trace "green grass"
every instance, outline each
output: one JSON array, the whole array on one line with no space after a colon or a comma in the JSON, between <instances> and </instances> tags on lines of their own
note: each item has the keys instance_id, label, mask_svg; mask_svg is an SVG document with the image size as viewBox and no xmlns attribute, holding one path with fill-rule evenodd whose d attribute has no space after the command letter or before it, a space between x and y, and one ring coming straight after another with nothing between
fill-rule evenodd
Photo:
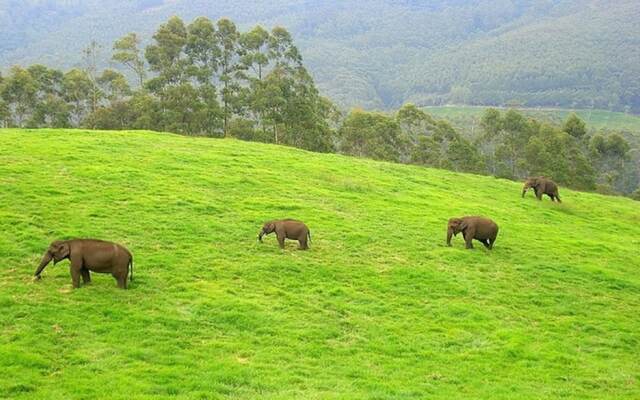
<instances>
[{"instance_id":1,"label":"green grass","mask_svg":"<svg viewBox=\"0 0 640 400\"><path fill-rule=\"evenodd\" d=\"M556 123L562 123L570 113L575 112L579 117L585 121L589 129L600 130L605 130L626 131L640 138L640 116L631 114L599 110L544 109L524 108L518 108L518 110L531 117ZM484 106L445 106L437 107L422 107L425 111L438 118L446 119L450 121L458 127L474 133L478 133L480 129L479 122L482 115L487 108Z\"/></svg>"},{"instance_id":2,"label":"green grass","mask_svg":"<svg viewBox=\"0 0 640 400\"><path fill-rule=\"evenodd\" d=\"M315 153L270 145L142 132L113 132L0 130L0 398L23 399L425 399L639 399L640 395L640 206L631 200L561 189L563 204L520 197L520 182ZM92 236L123 243L135 254L135 279L129 291L117 290L113 277L95 274L91 285L72 291L67 262L45 268L42 281L32 282L32 275L44 250L52 239ZM494 251L465 249L459 235L450 249L444 245L448 217L477 214L493 217L501 227ZM272 235L259 245L255 237L265 219L295 217L307 222L314 238L309 251L298 251L291 242L280 252Z\"/></svg>"}]
</instances>

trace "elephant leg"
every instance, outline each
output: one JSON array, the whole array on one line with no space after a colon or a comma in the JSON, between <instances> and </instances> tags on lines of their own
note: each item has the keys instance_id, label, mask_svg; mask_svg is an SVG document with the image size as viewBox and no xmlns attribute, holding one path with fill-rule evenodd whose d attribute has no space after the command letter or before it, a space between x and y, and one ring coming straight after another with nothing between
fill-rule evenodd
<instances>
[{"instance_id":1,"label":"elephant leg","mask_svg":"<svg viewBox=\"0 0 640 400\"><path fill-rule=\"evenodd\" d=\"M90 273L88 269L84 268L82 268L80 272L81 272L82 277L84 285L85 284L87 284L91 282Z\"/></svg>"},{"instance_id":2,"label":"elephant leg","mask_svg":"<svg viewBox=\"0 0 640 400\"><path fill-rule=\"evenodd\" d=\"M491 249L491 245L489 239L484 239L482 240L481 241L481 242L486 248Z\"/></svg>"},{"instance_id":3,"label":"elephant leg","mask_svg":"<svg viewBox=\"0 0 640 400\"><path fill-rule=\"evenodd\" d=\"M299 249L302 250L307 250L308 248L307 240L306 237L305 237L298 240L299 242Z\"/></svg>"},{"instance_id":4,"label":"elephant leg","mask_svg":"<svg viewBox=\"0 0 640 400\"><path fill-rule=\"evenodd\" d=\"M489 248L490 251L492 249L496 239L494 238L488 240L489 244L488 248Z\"/></svg>"},{"instance_id":5,"label":"elephant leg","mask_svg":"<svg viewBox=\"0 0 640 400\"><path fill-rule=\"evenodd\" d=\"M73 265L70 268L70 272L72 280L72 284L73 288L79 288L80 286L80 278L81 274L80 272L80 268L76 268L75 269Z\"/></svg>"},{"instance_id":6,"label":"elephant leg","mask_svg":"<svg viewBox=\"0 0 640 400\"><path fill-rule=\"evenodd\" d=\"M561 203L561 200L558 194L555 194L555 198L558 203Z\"/></svg>"},{"instance_id":7,"label":"elephant leg","mask_svg":"<svg viewBox=\"0 0 640 400\"><path fill-rule=\"evenodd\" d=\"M278 234L277 237L278 243L280 248L284 250L285 246L285 237L284 235Z\"/></svg>"},{"instance_id":8,"label":"elephant leg","mask_svg":"<svg viewBox=\"0 0 640 400\"><path fill-rule=\"evenodd\" d=\"M126 274L118 273L113 273L114 278L116 279L118 288L122 289L126 289L127 285L127 283Z\"/></svg>"},{"instance_id":9,"label":"elephant leg","mask_svg":"<svg viewBox=\"0 0 640 400\"><path fill-rule=\"evenodd\" d=\"M82 265L82 261L76 257L72 257L71 259L70 257L70 272L72 280L72 284L73 288L78 288L80 287L80 283L81 271L83 267Z\"/></svg>"},{"instance_id":10,"label":"elephant leg","mask_svg":"<svg viewBox=\"0 0 640 400\"><path fill-rule=\"evenodd\" d=\"M468 229L464 236L465 241L466 245L466 249L473 249L473 246L472 241L474 236L474 232L470 232Z\"/></svg>"}]
</instances>

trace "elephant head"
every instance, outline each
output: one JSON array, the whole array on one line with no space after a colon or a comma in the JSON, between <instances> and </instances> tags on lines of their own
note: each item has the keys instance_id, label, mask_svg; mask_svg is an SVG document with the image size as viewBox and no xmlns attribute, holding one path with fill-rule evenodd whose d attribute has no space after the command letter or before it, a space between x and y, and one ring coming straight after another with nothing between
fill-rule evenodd
<instances>
[{"instance_id":1,"label":"elephant head","mask_svg":"<svg viewBox=\"0 0 640 400\"><path fill-rule=\"evenodd\" d=\"M524 197L528 189L533 188L534 188L535 191L538 185L539 187L540 183L541 177L529 177L525 182L524 187L523 185L522 197Z\"/></svg>"},{"instance_id":2,"label":"elephant head","mask_svg":"<svg viewBox=\"0 0 640 400\"><path fill-rule=\"evenodd\" d=\"M467 227L467 223L464 219L460 218L452 218L448 220L447 239L447 245L451 247L451 240L452 236L457 236L457 234L464 231Z\"/></svg>"},{"instance_id":3,"label":"elephant head","mask_svg":"<svg viewBox=\"0 0 640 400\"><path fill-rule=\"evenodd\" d=\"M448 222L448 231L455 236L462 231L467 228L467 222L460 218L451 218Z\"/></svg>"},{"instance_id":4,"label":"elephant head","mask_svg":"<svg viewBox=\"0 0 640 400\"><path fill-rule=\"evenodd\" d=\"M54 262L54 265L64 259L69 257L70 249L69 244L64 241L53 241L50 245L44 255L34 275L35 277L39 278L42 271L51 261L53 258Z\"/></svg>"},{"instance_id":5,"label":"elephant head","mask_svg":"<svg viewBox=\"0 0 640 400\"><path fill-rule=\"evenodd\" d=\"M262 237L275 231L276 227L274 222L270 220L270 222L265 223L260 232L258 236L258 240L262 243Z\"/></svg>"}]
</instances>

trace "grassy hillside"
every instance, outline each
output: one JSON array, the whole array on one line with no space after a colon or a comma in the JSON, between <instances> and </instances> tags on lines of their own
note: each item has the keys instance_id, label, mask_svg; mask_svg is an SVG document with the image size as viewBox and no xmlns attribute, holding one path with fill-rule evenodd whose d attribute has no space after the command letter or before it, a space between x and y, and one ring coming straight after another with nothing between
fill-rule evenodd
<instances>
[{"instance_id":1,"label":"grassy hillside","mask_svg":"<svg viewBox=\"0 0 640 400\"><path fill-rule=\"evenodd\" d=\"M408 100L418 104L442 104L451 102L471 104L505 104L515 99L529 106L556 106L640 111L640 54L637 50L640 42L640 3L636 0L536 0L468 1L454 0L408 1L370 0L364 8L361 1L347 0L336 2L273 0L268 1L226 0L85 0L81 2L64 0L32 1L0 0L0 70L12 64L42 63L60 68L82 65L82 51L93 39L102 45L101 62L107 66L113 41L132 30L147 38L170 16L177 15L189 21L202 14L211 18L229 17L244 27L260 23L267 26L282 25L291 31L323 93L344 107L395 108Z\"/></svg>"},{"instance_id":2,"label":"grassy hillside","mask_svg":"<svg viewBox=\"0 0 640 400\"><path fill-rule=\"evenodd\" d=\"M562 398L635 399L640 398L640 256L640 213L637 201L562 190L563 204L520 197L521 184L492 178L313 153L270 145L142 132L29 131L0 130L0 371L0 398L27 399L106 398L133 399L177 398L338 399ZM110 275L94 275L92 285L71 291L68 262L45 268L41 282L30 279L47 244L56 238L95 237L121 242L135 253L135 279L129 291L119 291ZM478 213L494 218L502 228L494 250L465 250L459 236L451 249L445 246L445 228L448 217ZM265 219L293 217L307 221L313 236L311 251L297 251L292 242L281 252L273 236L256 244L256 234Z\"/></svg>"}]
</instances>

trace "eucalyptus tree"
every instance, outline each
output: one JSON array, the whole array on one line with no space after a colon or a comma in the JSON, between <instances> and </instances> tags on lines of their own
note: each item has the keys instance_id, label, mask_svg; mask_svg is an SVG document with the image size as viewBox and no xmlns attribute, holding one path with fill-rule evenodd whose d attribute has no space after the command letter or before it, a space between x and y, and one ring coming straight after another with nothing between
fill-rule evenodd
<instances>
[{"instance_id":1,"label":"eucalyptus tree","mask_svg":"<svg viewBox=\"0 0 640 400\"><path fill-rule=\"evenodd\" d=\"M115 42L113 46L113 51L112 60L116 61L121 63L131 70L137 77L139 87L143 89L147 73L143 52L140 47L141 41L138 35L134 31L122 37Z\"/></svg>"},{"instance_id":2,"label":"eucalyptus tree","mask_svg":"<svg viewBox=\"0 0 640 400\"><path fill-rule=\"evenodd\" d=\"M7 119L6 125L13 127L23 127L32 114L37 101L37 94L38 88L37 83L27 69L17 66L11 68L9 75L4 80L0 96L5 103L4 107L10 115Z\"/></svg>"}]
</instances>

